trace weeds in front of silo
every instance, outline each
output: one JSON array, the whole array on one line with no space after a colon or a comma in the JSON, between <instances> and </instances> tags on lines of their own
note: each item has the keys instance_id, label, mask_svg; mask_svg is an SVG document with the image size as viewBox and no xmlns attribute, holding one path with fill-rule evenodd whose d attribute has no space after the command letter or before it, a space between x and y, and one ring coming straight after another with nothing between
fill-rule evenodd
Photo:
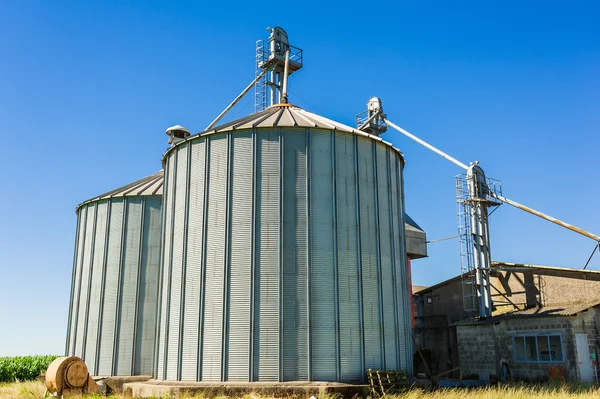
<instances>
[{"instance_id":1,"label":"weeds in front of silo","mask_svg":"<svg viewBox=\"0 0 600 399\"><path fill-rule=\"evenodd\" d=\"M600 386L596 384L584 384L569 382L571 383L551 383L535 384L517 383L477 388L448 388L426 391L419 388L413 388L396 395L388 395L380 399L589 399L600 399ZM41 398L45 389L43 382L39 381L0 383L0 399L34 399ZM252 393L234 397L219 395L215 396L207 392L201 394L190 394L168 395L147 399L276 399L272 397ZM131 399L130 397L120 394L112 394L106 397L98 395L89 395L85 398L96 399ZM316 399L341 399L339 394L316 395ZM309 399L311 395L295 395L277 399Z\"/></svg>"}]
</instances>

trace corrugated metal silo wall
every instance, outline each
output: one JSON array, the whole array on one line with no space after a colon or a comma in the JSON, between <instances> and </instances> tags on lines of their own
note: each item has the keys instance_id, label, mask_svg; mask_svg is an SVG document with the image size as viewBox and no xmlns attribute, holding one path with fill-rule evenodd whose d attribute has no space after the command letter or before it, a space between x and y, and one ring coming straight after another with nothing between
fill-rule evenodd
<instances>
[{"instance_id":1,"label":"corrugated metal silo wall","mask_svg":"<svg viewBox=\"0 0 600 399\"><path fill-rule=\"evenodd\" d=\"M202 136L182 143L170 150L165 159L164 224L164 261L161 273L162 291L156 379L194 381L364 381L366 368L412 370L408 278L404 240L404 212L401 156L387 145L372 138L320 129L275 128L246 130Z\"/></svg>"},{"instance_id":2,"label":"corrugated metal silo wall","mask_svg":"<svg viewBox=\"0 0 600 399\"><path fill-rule=\"evenodd\" d=\"M152 375L154 364L160 250L161 218L161 196L131 196L93 202L79 208L77 233L66 347L66 354L84 359L92 375Z\"/></svg>"}]
</instances>

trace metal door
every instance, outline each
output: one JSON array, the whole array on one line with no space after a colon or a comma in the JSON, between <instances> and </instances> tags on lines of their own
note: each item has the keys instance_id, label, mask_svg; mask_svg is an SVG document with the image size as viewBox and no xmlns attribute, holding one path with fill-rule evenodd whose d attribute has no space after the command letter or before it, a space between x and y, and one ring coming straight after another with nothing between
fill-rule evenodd
<instances>
[{"instance_id":1,"label":"metal door","mask_svg":"<svg viewBox=\"0 0 600 399\"><path fill-rule=\"evenodd\" d=\"M575 334L576 342L576 348L579 373L580 380L583 382L593 382L593 375L591 362L590 357L589 347L587 334Z\"/></svg>"}]
</instances>

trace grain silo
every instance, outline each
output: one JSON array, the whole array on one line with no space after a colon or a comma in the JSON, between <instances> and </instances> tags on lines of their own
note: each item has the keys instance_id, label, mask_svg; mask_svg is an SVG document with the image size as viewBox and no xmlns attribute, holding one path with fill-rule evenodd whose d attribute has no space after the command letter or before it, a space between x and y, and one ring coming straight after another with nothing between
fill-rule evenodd
<instances>
[{"instance_id":1,"label":"grain silo","mask_svg":"<svg viewBox=\"0 0 600 399\"><path fill-rule=\"evenodd\" d=\"M272 29L269 44L257 43L257 74L254 81L202 133L192 136L180 125L167 129L172 146L163 157L164 171L83 203L77 208L78 222L66 354L83 357L93 375L152 375L156 380L187 381L322 381L363 382L367 368L412 371L412 345L410 339L410 259L426 256L425 233L404 214L402 153L367 129L348 127L287 103L287 75L302 67L302 50L289 45L285 31L278 27ZM255 85L256 114L212 128L251 87ZM376 125L379 120L369 116L365 124Z\"/></svg>"},{"instance_id":2,"label":"grain silo","mask_svg":"<svg viewBox=\"0 0 600 399\"><path fill-rule=\"evenodd\" d=\"M402 153L380 138L311 113L290 104L280 104L175 143L162 158L165 167L163 237L162 284L156 374L157 380L210 381L363 381L367 368L412 371L412 346L410 336L410 292L405 243Z\"/></svg>"},{"instance_id":3,"label":"grain silo","mask_svg":"<svg viewBox=\"0 0 600 399\"><path fill-rule=\"evenodd\" d=\"M162 189L163 171L82 203L77 208L77 228L66 349L66 355L80 357L84 359L92 375L152 375L154 361L159 267Z\"/></svg>"}]
</instances>

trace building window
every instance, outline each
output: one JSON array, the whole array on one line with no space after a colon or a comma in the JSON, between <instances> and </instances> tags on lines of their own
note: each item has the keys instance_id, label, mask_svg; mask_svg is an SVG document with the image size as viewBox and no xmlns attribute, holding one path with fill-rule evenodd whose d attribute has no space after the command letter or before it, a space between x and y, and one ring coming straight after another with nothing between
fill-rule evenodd
<instances>
[{"instance_id":1,"label":"building window","mask_svg":"<svg viewBox=\"0 0 600 399\"><path fill-rule=\"evenodd\" d=\"M533 336L517 336L513 337L514 358L518 362L563 362L563 356L561 340L561 335L535 335Z\"/></svg>"}]
</instances>

